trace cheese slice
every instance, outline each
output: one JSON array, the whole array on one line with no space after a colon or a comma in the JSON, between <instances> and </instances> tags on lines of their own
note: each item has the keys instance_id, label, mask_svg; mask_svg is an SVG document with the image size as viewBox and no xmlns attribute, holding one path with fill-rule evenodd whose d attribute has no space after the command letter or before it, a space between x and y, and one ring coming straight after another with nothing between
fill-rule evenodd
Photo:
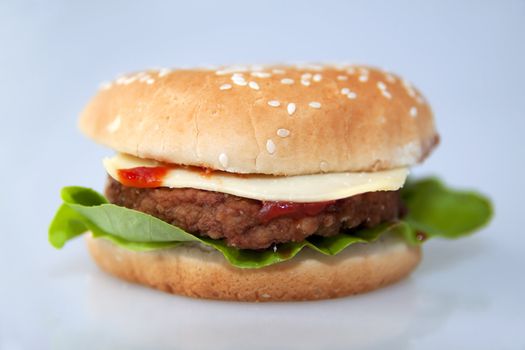
<instances>
[{"instance_id":1,"label":"cheese slice","mask_svg":"<svg viewBox=\"0 0 525 350\"><path fill-rule=\"evenodd\" d=\"M317 202L341 199L363 193L378 191L394 191L400 189L404 184L409 172L407 168L400 168L391 170L374 172L349 172L291 176L279 176L247 174L240 175L221 171L213 171L209 175L186 167L172 167L162 179L162 187L177 188L191 188L226 193L242 197L266 201ZM152 167L163 165L156 161L137 158L126 154L118 154L113 157L104 159L103 163L110 176L119 182L118 169L129 169L137 167Z\"/></svg>"}]
</instances>

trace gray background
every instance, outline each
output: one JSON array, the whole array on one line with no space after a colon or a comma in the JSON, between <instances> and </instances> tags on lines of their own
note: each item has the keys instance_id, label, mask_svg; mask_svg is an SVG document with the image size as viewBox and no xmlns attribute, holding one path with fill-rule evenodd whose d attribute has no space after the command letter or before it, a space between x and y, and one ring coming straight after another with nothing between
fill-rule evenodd
<instances>
[{"instance_id":1,"label":"gray background","mask_svg":"<svg viewBox=\"0 0 525 350\"><path fill-rule=\"evenodd\" d=\"M525 1L348 1L190 1L184 2L134 1L4 1L0 2L0 154L2 160L0 210L2 225L0 232L0 350L45 348L233 348L248 345L253 348L364 347L371 350L388 344L391 348L442 348L446 346L483 349L525 349L525 329L523 236L523 177L525 114ZM472 238L454 242L428 242L425 260L413 277L396 286L363 296L319 303L275 305L240 305L189 300L153 292L106 277L92 265L79 239L57 252L46 243L46 227L59 203L58 190L65 185L83 185L101 189L105 178L100 158L112 153L85 139L76 129L76 116L102 80L110 79L123 72L151 67L235 63L262 63L285 61L350 61L381 66L405 76L419 87L433 105L443 144L415 174L434 173L455 185L482 190L493 198L497 212L491 226Z\"/></svg>"}]
</instances>

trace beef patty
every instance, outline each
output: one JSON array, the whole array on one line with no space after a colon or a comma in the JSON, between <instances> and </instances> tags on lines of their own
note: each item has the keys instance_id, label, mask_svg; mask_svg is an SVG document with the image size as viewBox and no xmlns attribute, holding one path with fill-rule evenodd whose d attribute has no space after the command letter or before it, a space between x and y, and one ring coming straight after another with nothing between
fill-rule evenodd
<instances>
[{"instance_id":1,"label":"beef patty","mask_svg":"<svg viewBox=\"0 0 525 350\"><path fill-rule=\"evenodd\" d=\"M332 236L338 234L341 230L359 227L373 227L383 222L395 220L402 214L403 208L398 191L370 192L338 200L331 204L315 215L305 214L299 217L279 216L268 221L261 217L260 212L264 202L223 193L187 188L137 188L124 186L110 177L106 189L106 195L111 203L144 212L196 235L207 236L216 239L224 239L229 246L245 249L264 249L275 243L299 242L311 235Z\"/></svg>"}]
</instances>

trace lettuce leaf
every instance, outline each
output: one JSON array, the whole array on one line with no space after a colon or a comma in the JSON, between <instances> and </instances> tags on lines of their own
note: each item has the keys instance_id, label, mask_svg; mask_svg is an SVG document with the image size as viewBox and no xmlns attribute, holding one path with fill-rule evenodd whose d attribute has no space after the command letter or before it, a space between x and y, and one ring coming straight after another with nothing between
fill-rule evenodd
<instances>
[{"instance_id":1,"label":"lettuce leaf","mask_svg":"<svg viewBox=\"0 0 525 350\"><path fill-rule=\"evenodd\" d=\"M415 230L424 232L427 237L439 236L447 238L458 238L472 233L489 222L493 214L492 206L489 199L473 191L460 191L449 189L436 178L427 178L417 181L408 181L401 192L402 198L408 210L408 215L403 219Z\"/></svg>"},{"instance_id":2,"label":"lettuce leaf","mask_svg":"<svg viewBox=\"0 0 525 350\"><path fill-rule=\"evenodd\" d=\"M458 238L479 228L488 222L492 214L492 209L489 200L481 195L471 192L454 191L447 188L436 179L431 178L409 183L402 191L402 196L409 210L409 214L403 220L382 224L370 229L356 229L331 237L311 237L302 242L278 244L275 248L260 251L239 249L227 246L224 241L196 236L152 216L141 212L108 203L105 197L92 189L81 187L66 187L62 189L61 196L64 202L58 210L49 228L49 241L55 248L62 248L67 241L90 230L94 237L107 239L126 249L137 251L146 251L171 248L184 243L199 243L220 251L232 265L241 268L259 268L291 259L305 247L312 249L327 255L335 255L350 245L358 243L370 243L386 232L393 232L399 234L412 244L420 244L423 231L426 238L440 236L448 238Z\"/></svg>"}]
</instances>

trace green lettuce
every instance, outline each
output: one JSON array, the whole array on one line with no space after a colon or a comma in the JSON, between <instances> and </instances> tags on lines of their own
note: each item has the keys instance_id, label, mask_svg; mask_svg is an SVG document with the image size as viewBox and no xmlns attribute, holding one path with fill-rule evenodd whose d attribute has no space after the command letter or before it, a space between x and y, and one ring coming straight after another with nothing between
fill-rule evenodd
<instances>
[{"instance_id":1,"label":"green lettuce","mask_svg":"<svg viewBox=\"0 0 525 350\"><path fill-rule=\"evenodd\" d=\"M147 251L172 248L185 243L199 243L220 251L232 265L241 268L258 268L289 260L306 247L327 255L335 255L352 244L373 242L382 235L388 232L400 235L411 244L419 244L422 240L433 237L458 238L470 233L488 223L492 214L492 208L489 200L482 195L472 192L450 190L435 178L428 178L417 181L409 181L401 191L403 200L409 211L403 219L395 222L382 224L370 229L356 229L341 233L332 237L311 237L302 242L279 244L272 248L260 251L239 249L227 246L224 241L196 236L152 216L138 211L110 204L105 197L92 189L81 187L64 187L61 192L63 203L58 210L49 228L49 241L55 248L62 248L66 242L90 230L94 237L107 239L121 247L135 251Z\"/></svg>"}]
</instances>

